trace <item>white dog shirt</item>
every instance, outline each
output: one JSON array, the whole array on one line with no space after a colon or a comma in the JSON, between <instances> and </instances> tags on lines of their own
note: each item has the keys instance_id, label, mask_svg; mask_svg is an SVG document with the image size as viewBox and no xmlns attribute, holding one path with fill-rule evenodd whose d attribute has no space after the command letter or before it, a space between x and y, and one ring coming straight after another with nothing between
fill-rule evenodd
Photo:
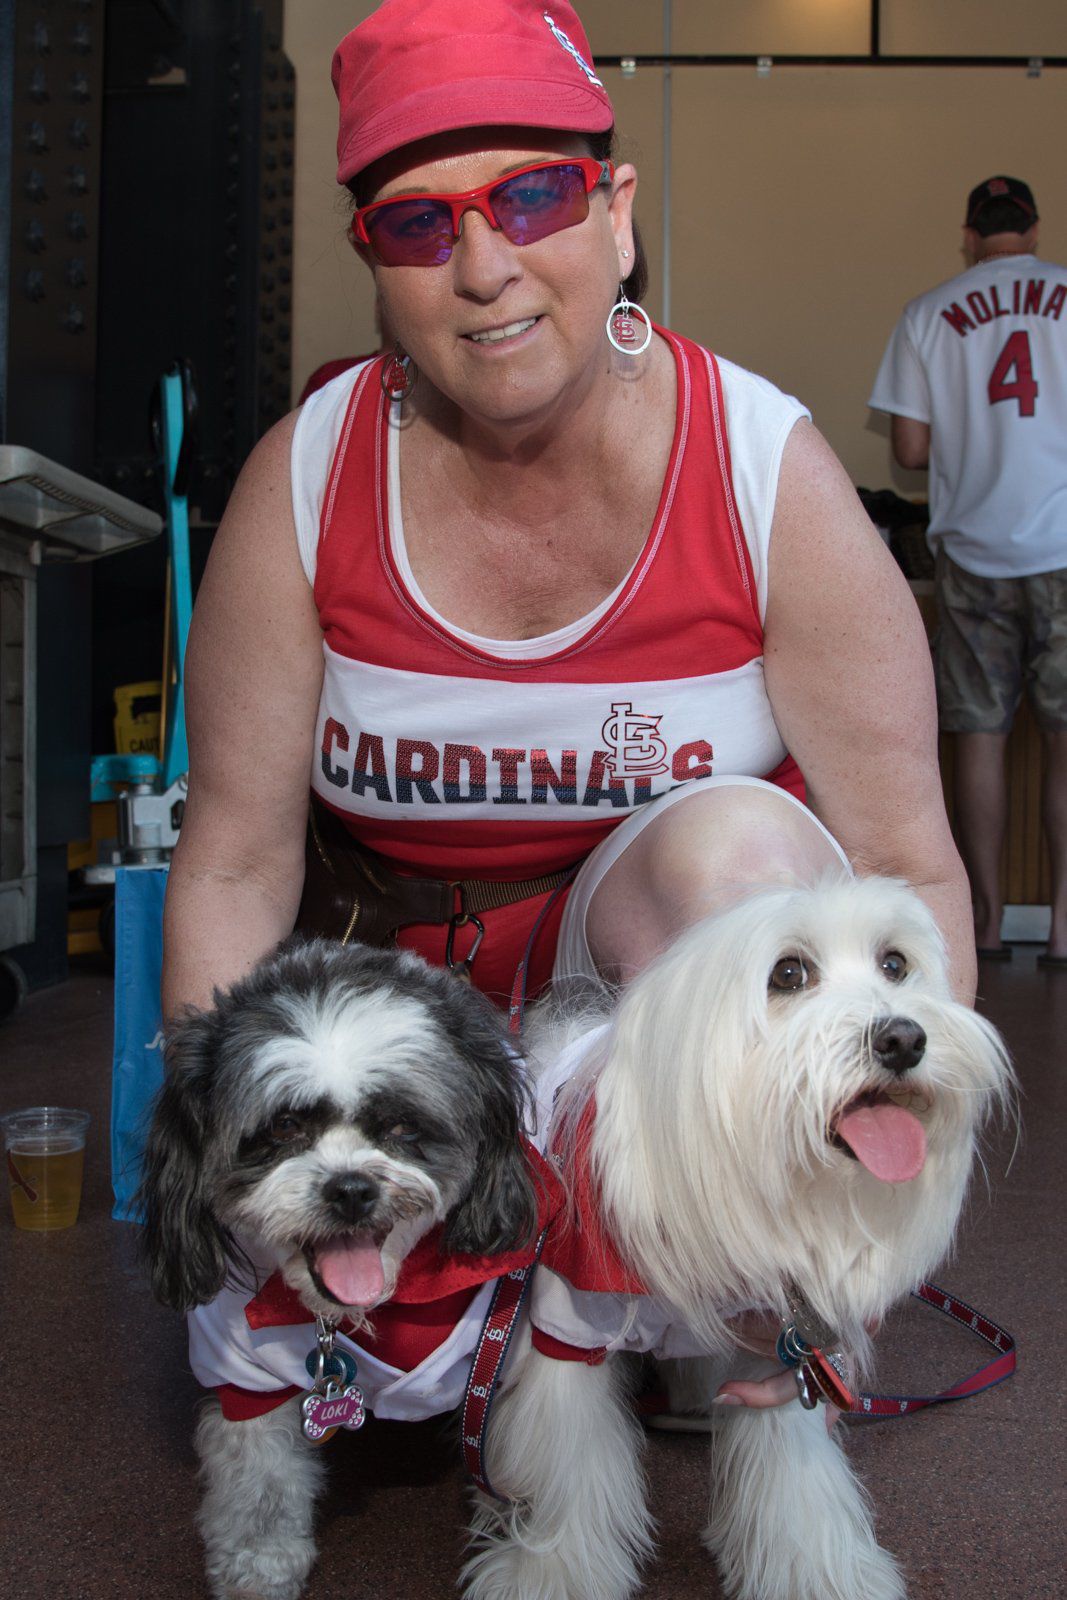
<instances>
[{"instance_id":1,"label":"white dog shirt","mask_svg":"<svg viewBox=\"0 0 1067 1600\"><path fill-rule=\"evenodd\" d=\"M296 1321L250 1323L248 1314L266 1290L253 1297L247 1289L225 1289L208 1305L190 1316L190 1362L198 1382L218 1391L224 1414L231 1420L244 1420L267 1412L312 1386L305 1359L316 1349L314 1322L294 1298ZM445 1339L407 1372L339 1330L335 1344L355 1356L358 1382L368 1409L381 1418L416 1421L453 1409L462 1399L472 1357L496 1279L486 1279L473 1295Z\"/></svg>"},{"instance_id":2,"label":"white dog shirt","mask_svg":"<svg viewBox=\"0 0 1067 1600\"><path fill-rule=\"evenodd\" d=\"M537 1242L506 1255L445 1257L438 1252L439 1226L418 1243L403 1264L396 1290L388 1303L370 1313L373 1335L342 1323L336 1333L337 1345L355 1356L358 1382L367 1408L382 1418L410 1421L448 1412L462 1401L471 1361L498 1277L533 1260ZM190 1365L200 1384L217 1390L225 1417L242 1421L265 1413L312 1386L305 1360L316 1347L314 1318L270 1264L251 1256L261 1287L227 1286L208 1304L189 1314ZM529 1158L540 1180L538 1234L562 1202L559 1186L542 1158L529 1146Z\"/></svg>"}]
</instances>

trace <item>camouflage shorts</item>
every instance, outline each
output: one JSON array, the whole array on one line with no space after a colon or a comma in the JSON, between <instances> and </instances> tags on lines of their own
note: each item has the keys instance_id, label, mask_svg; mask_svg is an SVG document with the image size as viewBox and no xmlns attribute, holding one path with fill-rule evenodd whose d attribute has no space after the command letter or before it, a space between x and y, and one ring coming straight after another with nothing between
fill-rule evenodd
<instances>
[{"instance_id":1,"label":"camouflage shorts","mask_svg":"<svg viewBox=\"0 0 1067 1600\"><path fill-rule=\"evenodd\" d=\"M1020 578L988 578L973 574L957 566L941 549L937 557L938 626L934 644L940 724L944 731L964 733L1008 733L1024 692L1028 693L1039 727L1046 732L1067 731L1067 568Z\"/></svg>"}]
</instances>

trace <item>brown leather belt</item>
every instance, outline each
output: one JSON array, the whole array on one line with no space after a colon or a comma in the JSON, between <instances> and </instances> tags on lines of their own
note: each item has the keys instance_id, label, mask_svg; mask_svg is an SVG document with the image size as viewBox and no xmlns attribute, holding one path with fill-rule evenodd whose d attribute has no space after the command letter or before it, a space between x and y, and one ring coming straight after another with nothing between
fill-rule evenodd
<instances>
[{"instance_id":1,"label":"brown leather belt","mask_svg":"<svg viewBox=\"0 0 1067 1600\"><path fill-rule=\"evenodd\" d=\"M338 818L313 796L309 816L304 887L295 929L334 938L345 944L353 940L373 945L389 945L400 928L413 924L460 925L485 911L549 893L564 882L573 869L569 868L535 878L513 881L479 879L441 880L395 873L382 856L355 841Z\"/></svg>"}]
</instances>

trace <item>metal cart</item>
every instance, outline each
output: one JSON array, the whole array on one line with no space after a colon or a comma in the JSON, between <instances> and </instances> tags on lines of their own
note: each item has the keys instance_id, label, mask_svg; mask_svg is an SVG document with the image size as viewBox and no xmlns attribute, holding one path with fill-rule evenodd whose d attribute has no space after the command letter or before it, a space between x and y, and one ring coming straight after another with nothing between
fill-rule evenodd
<instances>
[{"instance_id":1,"label":"metal cart","mask_svg":"<svg viewBox=\"0 0 1067 1600\"><path fill-rule=\"evenodd\" d=\"M36 651L37 575L44 562L94 560L158 536L163 526L160 516L24 446L0 444L0 1019L16 1009L27 988L21 968L4 952L34 939L36 924Z\"/></svg>"}]
</instances>

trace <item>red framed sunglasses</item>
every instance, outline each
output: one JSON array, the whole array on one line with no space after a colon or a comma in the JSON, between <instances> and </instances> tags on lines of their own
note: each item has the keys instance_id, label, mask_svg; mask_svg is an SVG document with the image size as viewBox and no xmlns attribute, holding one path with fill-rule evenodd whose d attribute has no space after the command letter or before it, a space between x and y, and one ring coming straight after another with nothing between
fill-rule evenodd
<instances>
[{"instance_id":1,"label":"red framed sunglasses","mask_svg":"<svg viewBox=\"0 0 1067 1600\"><path fill-rule=\"evenodd\" d=\"M602 183L610 183L614 175L613 164L590 157L576 157L532 164L493 182L461 194L417 194L392 196L356 210L351 226L352 241L368 247L380 265L435 267L447 263L459 234L462 216L472 208L516 246L527 245L586 220L589 210L589 194Z\"/></svg>"}]
</instances>

